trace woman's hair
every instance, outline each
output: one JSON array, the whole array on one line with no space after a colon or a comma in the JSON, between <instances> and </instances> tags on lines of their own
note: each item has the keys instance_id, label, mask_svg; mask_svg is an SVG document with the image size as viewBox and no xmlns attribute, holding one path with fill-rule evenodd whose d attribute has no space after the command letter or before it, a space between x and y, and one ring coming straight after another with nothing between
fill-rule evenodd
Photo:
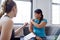
<instances>
[{"instance_id":1,"label":"woman's hair","mask_svg":"<svg viewBox=\"0 0 60 40\"><path fill-rule=\"evenodd\" d=\"M2 6L2 11L0 13L0 19L2 16L3 15L5 14L3 13L7 13L11 12L12 8L17 5L16 4L13 0L5 0L5 1Z\"/></svg>"},{"instance_id":2,"label":"woman's hair","mask_svg":"<svg viewBox=\"0 0 60 40\"><path fill-rule=\"evenodd\" d=\"M43 20L43 14L41 9L36 9L34 12L38 14L42 14L41 15L40 19L41 18L40 20Z\"/></svg>"}]
</instances>

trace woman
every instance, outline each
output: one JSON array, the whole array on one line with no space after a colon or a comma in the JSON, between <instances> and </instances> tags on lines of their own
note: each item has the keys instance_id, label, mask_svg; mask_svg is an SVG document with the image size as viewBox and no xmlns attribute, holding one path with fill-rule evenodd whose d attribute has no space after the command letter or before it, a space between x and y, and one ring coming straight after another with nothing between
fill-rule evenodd
<instances>
[{"instance_id":1,"label":"woman","mask_svg":"<svg viewBox=\"0 0 60 40\"><path fill-rule=\"evenodd\" d=\"M11 38L13 27L13 23L12 18L15 17L16 17L17 9L16 3L12 0L6 0L3 5L2 8L3 8L1 14L2 12L1 16L4 15L6 12L6 15L2 17L1 17L0 22L0 26L1 36L0 40L11 40L9 39L14 40L12 39ZM15 35L19 33L20 32L20 28L15 31ZM24 29L24 26L28 25L27 24L26 22L23 26Z\"/></svg>"},{"instance_id":2,"label":"woman","mask_svg":"<svg viewBox=\"0 0 60 40\"><path fill-rule=\"evenodd\" d=\"M29 31L34 33L36 35L36 39L34 38L30 38L34 40L46 40L46 36L45 38L46 34L45 31L45 27L47 23L47 20L43 18L42 10L40 9L36 9L35 12L35 16L34 14L35 18L36 19L31 20L30 24L30 28Z\"/></svg>"}]
</instances>

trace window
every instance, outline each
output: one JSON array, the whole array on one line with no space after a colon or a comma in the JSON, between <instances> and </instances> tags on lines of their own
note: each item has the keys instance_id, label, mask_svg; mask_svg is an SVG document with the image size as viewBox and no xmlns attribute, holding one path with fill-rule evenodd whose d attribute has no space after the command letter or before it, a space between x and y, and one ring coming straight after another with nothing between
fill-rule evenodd
<instances>
[{"instance_id":1,"label":"window","mask_svg":"<svg viewBox=\"0 0 60 40\"><path fill-rule=\"evenodd\" d=\"M60 0L52 0L53 3L60 3Z\"/></svg>"},{"instance_id":2,"label":"window","mask_svg":"<svg viewBox=\"0 0 60 40\"><path fill-rule=\"evenodd\" d=\"M31 18L31 2L23 1L15 1L17 5L17 14L15 18L11 20L15 21L13 22L16 23L20 23L29 22Z\"/></svg>"},{"instance_id":3,"label":"window","mask_svg":"<svg viewBox=\"0 0 60 40\"><path fill-rule=\"evenodd\" d=\"M52 24L60 24L60 0L52 0Z\"/></svg>"},{"instance_id":4,"label":"window","mask_svg":"<svg viewBox=\"0 0 60 40\"><path fill-rule=\"evenodd\" d=\"M22 1L13 0L16 2L17 6L17 13L16 17L12 19L14 23L20 23L29 22L32 17L31 14L32 16L31 12L32 14L31 9L32 11L31 2L32 1L26 1L22 0L24 1L20 0ZM2 0L1 3L2 4L5 0Z\"/></svg>"},{"instance_id":5,"label":"window","mask_svg":"<svg viewBox=\"0 0 60 40\"><path fill-rule=\"evenodd\" d=\"M1 10L1 6L5 0L0 0L0 8Z\"/></svg>"}]
</instances>

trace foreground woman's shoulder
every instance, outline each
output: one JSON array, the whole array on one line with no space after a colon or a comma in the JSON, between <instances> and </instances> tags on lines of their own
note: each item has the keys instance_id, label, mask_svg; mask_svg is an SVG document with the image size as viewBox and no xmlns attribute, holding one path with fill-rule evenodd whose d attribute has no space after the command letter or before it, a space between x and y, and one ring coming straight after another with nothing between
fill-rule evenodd
<instances>
[{"instance_id":1,"label":"foreground woman's shoulder","mask_svg":"<svg viewBox=\"0 0 60 40\"><path fill-rule=\"evenodd\" d=\"M2 21L2 25L5 24L5 25L10 24L14 23L13 22L10 18L3 18Z\"/></svg>"}]
</instances>

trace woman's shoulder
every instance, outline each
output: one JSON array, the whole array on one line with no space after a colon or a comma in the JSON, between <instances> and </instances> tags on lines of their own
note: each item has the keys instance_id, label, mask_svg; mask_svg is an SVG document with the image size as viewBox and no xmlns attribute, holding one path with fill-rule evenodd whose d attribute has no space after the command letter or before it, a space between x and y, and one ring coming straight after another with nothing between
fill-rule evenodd
<instances>
[{"instance_id":1,"label":"woman's shoulder","mask_svg":"<svg viewBox=\"0 0 60 40\"><path fill-rule=\"evenodd\" d=\"M6 17L2 17L0 21L1 21L2 24L10 23L14 23L13 22L10 18Z\"/></svg>"},{"instance_id":2,"label":"woman's shoulder","mask_svg":"<svg viewBox=\"0 0 60 40\"><path fill-rule=\"evenodd\" d=\"M43 22L47 22L47 19L43 18L42 22L43 20Z\"/></svg>"}]
</instances>

